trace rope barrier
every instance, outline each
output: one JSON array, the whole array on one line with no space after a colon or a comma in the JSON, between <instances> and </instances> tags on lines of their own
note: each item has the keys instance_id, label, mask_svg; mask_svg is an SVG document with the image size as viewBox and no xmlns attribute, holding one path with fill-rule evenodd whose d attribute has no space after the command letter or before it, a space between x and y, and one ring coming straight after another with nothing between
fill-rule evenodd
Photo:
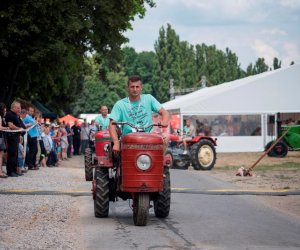
<instances>
[{"instance_id":1,"label":"rope barrier","mask_svg":"<svg viewBox=\"0 0 300 250\"><path fill-rule=\"evenodd\" d=\"M28 128L24 129L23 128L21 129L16 130L6 129L0 129L0 132L12 133L25 132L27 133L29 130L38 125L37 123Z\"/></svg>"}]
</instances>

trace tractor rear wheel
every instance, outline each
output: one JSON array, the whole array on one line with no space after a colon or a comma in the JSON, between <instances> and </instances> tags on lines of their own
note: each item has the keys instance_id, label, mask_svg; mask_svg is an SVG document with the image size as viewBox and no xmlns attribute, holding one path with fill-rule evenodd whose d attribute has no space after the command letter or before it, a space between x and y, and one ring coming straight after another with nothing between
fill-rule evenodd
<instances>
[{"instance_id":1,"label":"tractor rear wheel","mask_svg":"<svg viewBox=\"0 0 300 250\"><path fill-rule=\"evenodd\" d=\"M149 209L150 197L149 193L136 193L135 195L134 193L133 212L133 216L134 224L137 226L145 226L147 223L149 213Z\"/></svg>"},{"instance_id":2,"label":"tractor rear wheel","mask_svg":"<svg viewBox=\"0 0 300 250\"><path fill-rule=\"evenodd\" d=\"M95 174L96 184L96 193L94 201L94 211L95 217L101 217L99 218L107 217L109 212L109 176L108 169L106 168L96 168Z\"/></svg>"},{"instance_id":3,"label":"tractor rear wheel","mask_svg":"<svg viewBox=\"0 0 300 250\"><path fill-rule=\"evenodd\" d=\"M159 218L165 218L169 215L171 198L171 192L170 177L169 168L165 167L164 170L163 190L163 191L159 193L157 197L154 201L154 208L155 216Z\"/></svg>"},{"instance_id":4,"label":"tractor rear wheel","mask_svg":"<svg viewBox=\"0 0 300 250\"><path fill-rule=\"evenodd\" d=\"M213 144L210 140L205 139L201 139L201 140L193 145L191 149L191 155L193 166L195 170L210 170L214 167L216 160L216 153L215 148Z\"/></svg>"},{"instance_id":5,"label":"tractor rear wheel","mask_svg":"<svg viewBox=\"0 0 300 250\"><path fill-rule=\"evenodd\" d=\"M271 152L272 156L276 157L280 157L282 158L286 156L288 152L288 147L284 142L280 141L272 148L273 149L269 152Z\"/></svg>"},{"instance_id":6,"label":"tractor rear wheel","mask_svg":"<svg viewBox=\"0 0 300 250\"><path fill-rule=\"evenodd\" d=\"M274 142L275 141L270 141L270 143L269 141L265 147L265 151L269 150L269 149L272 145ZM267 155L270 157L274 157L273 152L272 151L274 150L270 150Z\"/></svg>"},{"instance_id":7,"label":"tractor rear wheel","mask_svg":"<svg viewBox=\"0 0 300 250\"><path fill-rule=\"evenodd\" d=\"M92 152L91 148L86 148L85 151L84 159L85 167L85 175L86 181L92 181L93 179L93 169L92 156Z\"/></svg>"}]
</instances>

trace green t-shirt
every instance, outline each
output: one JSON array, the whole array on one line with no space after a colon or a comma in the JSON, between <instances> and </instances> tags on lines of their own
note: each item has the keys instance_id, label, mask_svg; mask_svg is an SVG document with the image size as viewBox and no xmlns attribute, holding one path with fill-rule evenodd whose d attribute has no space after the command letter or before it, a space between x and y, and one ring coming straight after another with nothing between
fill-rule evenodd
<instances>
[{"instance_id":1,"label":"green t-shirt","mask_svg":"<svg viewBox=\"0 0 300 250\"><path fill-rule=\"evenodd\" d=\"M110 122L109 116L108 114L105 118L101 115L103 114L98 115L95 119L95 123L96 122L100 125L102 130L104 129L108 129L109 125L109 120Z\"/></svg>"},{"instance_id":2,"label":"green t-shirt","mask_svg":"<svg viewBox=\"0 0 300 250\"><path fill-rule=\"evenodd\" d=\"M134 102L130 102L128 97L118 101L114 106L110 114L110 119L111 119L117 122L128 122L135 125L139 127L144 127L149 125L153 123L152 120L152 112L157 113L161 109L161 105L152 95L148 94L142 94L139 101ZM123 135L133 132L133 130L129 125L125 125L122 131Z\"/></svg>"}]
</instances>

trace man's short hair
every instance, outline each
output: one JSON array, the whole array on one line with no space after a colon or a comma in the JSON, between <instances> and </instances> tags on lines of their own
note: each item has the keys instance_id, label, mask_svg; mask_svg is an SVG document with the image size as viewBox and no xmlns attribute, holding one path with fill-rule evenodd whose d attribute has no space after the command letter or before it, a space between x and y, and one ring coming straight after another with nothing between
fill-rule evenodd
<instances>
[{"instance_id":1,"label":"man's short hair","mask_svg":"<svg viewBox=\"0 0 300 250\"><path fill-rule=\"evenodd\" d=\"M16 101L13 101L11 105L11 109L12 109L16 106L22 103L19 103L21 102L14 100Z\"/></svg>"},{"instance_id":2,"label":"man's short hair","mask_svg":"<svg viewBox=\"0 0 300 250\"><path fill-rule=\"evenodd\" d=\"M35 110L34 106L32 105L28 105L27 107L27 111L29 111L31 109Z\"/></svg>"},{"instance_id":3,"label":"man's short hair","mask_svg":"<svg viewBox=\"0 0 300 250\"><path fill-rule=\"evenodd\" d=\"M141 81L142 82L141 78L139 77L141 76L135 75L131 76L128 78L128 84L127 82L128 86L130 82L134 82Z\"/></svg>"}]
</instances>

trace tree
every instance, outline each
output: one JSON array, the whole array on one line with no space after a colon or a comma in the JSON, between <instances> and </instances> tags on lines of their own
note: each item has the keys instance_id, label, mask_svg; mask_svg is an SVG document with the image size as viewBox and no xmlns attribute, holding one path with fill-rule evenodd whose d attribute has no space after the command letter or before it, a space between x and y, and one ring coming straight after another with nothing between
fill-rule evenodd
<instances>
[{"instance_id":1,"label":"tree","mask_svg":"<svg viewBox=\"0 0 300 250\"><path fill-rule=\"evenodd\" d=\"M127 76L135 75L139 75L141 78L143 82L143 92L153 94L152 92L153 90L153 86L155 82L154 78L155 70L157 63L157 61L156 56L154 52L150 52L144 51L140 53L138 53L133 49L135 48L126 47L122 49L123 58L122 65Z\"/></svg>"},{"instance_id":2,"label":"tree","mask_svg":"<svg viewBox=\"0 0 300 250\"><path fill-rule=\"evenodd\" d=\"M180 57L180 44L179 37L176 33L168 23L166 31L163 26L159 32L159 37L154 46L157 59L157 67L155 72L155 76L154 93L155 97L161 102L169 101L169 81L171 78L175 79L175 83L180 83L183 81L181 72Z\"/></svg>"},{"instance_id":3,"label":"tree","mask_svg":"<svg viewBox=\"0 0 300 250\"><path fill-rule=\"evenodd\" d=\"M101 67L106 67L107 63L103 61L101 65L98 62L98 55L93 55L95 56L86 58L85 63L87 65L86 70L86 78L83 85L83 89L74 103L73 113L77 115L81 113L97 113L101 105L105 105L109 108L112 108L115 102L120 99L125 97L127 93L126 88L127 77L125 75L124 71L121 70L117 72L110 71L106 72L106 79L105 81L99 77L99 72L103 72L102 71Z\"/></svg>"},{"instance_id":4,"label":"tree","mask_svg":"<svg viewBox=\"0 0 300 250\"><path fill-rule=\"evenodd\" d=\"M120 60L120 46L128 40L124 37L124 31L131 28L131 22L137 14L142 18L145 14L145 4L154 5L153 0L133 0L129 1L91 0L64 1L56 0L42 1L44 0L19 1L3 0L0 4L0 65L1 69L0 80L2 87L0 95L0 100L9 103L16 97L31 99L38 98L42 101L58 108L63 104L73 100L82 89L84 69L83 65L85 53L89 51L98 51L101 57L111 58L108 64L109 68L113 66Z\"/></svg>"},{"instance_id":5,"label":"tree","mask_svg":"<svg viewBox=\"0 0 300 250\"><path fill-rule=\"evenodd\" d=\"M275 57L273 60L273 69L275 70L281 68L281 61L279 61L279 59Z\"/></svg>"}]
</instances>

